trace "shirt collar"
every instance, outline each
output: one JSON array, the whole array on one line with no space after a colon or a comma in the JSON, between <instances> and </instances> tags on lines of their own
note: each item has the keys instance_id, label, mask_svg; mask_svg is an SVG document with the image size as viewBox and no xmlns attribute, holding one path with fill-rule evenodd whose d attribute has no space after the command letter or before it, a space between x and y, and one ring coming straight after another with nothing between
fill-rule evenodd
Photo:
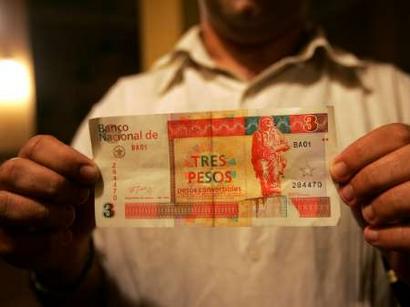
<instances>
[{"instance_id":1,"label":"shirt collar","mask_svg":"<svg viewBox=\"0 0 410 307\"><path fill-rule=\"evenodd\" d=\"M165 73L162 77L158 89L159 93L163 94L170 89L179 76L185 64L191 61L197 65L210 69L218 69L216 64L209 55L204 46L201 39L199 26L194 26L183 36L175 46L174 50L162 57L154 63L152 69L156 70L158 69L167 68ZM361 60L352 54L336 48L332 47L326 38L322 30L318 29L309 42L298 54L286 57L274 63L258 76L255 81L261 80L288 65L304 63L312 58L318 50L324 50L326 55L330 60L338 65L355 71L361 84L365 89L369 89L362 77L362 73L366 66L366 62Z\"/></svg>"}]
</instances>

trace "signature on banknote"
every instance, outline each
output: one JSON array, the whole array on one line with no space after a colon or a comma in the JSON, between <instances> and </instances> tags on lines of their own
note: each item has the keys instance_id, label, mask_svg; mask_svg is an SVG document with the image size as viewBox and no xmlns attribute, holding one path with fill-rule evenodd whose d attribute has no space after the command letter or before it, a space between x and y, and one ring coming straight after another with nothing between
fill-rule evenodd
<instances>
[{"instance_id":1,"label":"signature on banknote","mask_svg":"<svg viewBox=\"0 0 410 307\"><path fill-rule=\"evenodd\" d=\"M152 192L152 187L148 186L140 185L134 185L128 188L128 192L130 195L151 194Z\"/></svg>"}]
</instances>

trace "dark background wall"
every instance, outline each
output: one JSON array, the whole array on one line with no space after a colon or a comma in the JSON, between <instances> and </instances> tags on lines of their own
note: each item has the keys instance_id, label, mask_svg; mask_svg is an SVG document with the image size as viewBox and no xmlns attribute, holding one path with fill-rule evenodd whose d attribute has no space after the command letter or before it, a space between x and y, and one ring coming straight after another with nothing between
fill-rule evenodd
<instances>
[{"instance_id":1,"label":"dark background wall","mask_svg":"<svg viewBox=\"0 0 410 307\"><path fill-rule=\"evenodd\" d=\"M132 0L34 0L29 2L29 23L33 52L37 92L37 104L38 132L55 135L64 141L69 142L76 128L92 104L98 101L119 76L135 73L139 70L139 54L137 20L137 2Z\"/></svg>"},{"instance_id":2,"label":"dark background wall","mask_svg":"<svg viewBox=\"0 0 410 307\"><path fill-rule=\"evenodd\" d=\"M332 42L365 58L372 58L381 61L393 63L410 73L410 1L406 0L312 0L313 4L312 16L323 26Z\"/></svg>"}]
</instances>

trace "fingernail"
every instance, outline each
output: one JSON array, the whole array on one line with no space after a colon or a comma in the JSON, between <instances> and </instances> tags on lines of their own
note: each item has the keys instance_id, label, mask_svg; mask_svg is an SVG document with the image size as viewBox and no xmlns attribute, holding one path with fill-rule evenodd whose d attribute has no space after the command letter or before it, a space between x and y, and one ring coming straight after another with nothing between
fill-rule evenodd
<instances>
[{"instance_id":1,"label":"fingernail","mask_svg":"<svg viewBox=\"0 0 410 307\"><path fill-rule=\"evenodd\" d=\"M88 165L83 165L80 170L80 174L85 180L93 182L97 181L99 177L99 172L96 166Z\"/></svg>"},{"instance_id":2,"label":"fingernail","mask_svg":"<svg viewBox=\"0 0 410 307\"><path fill-rule=\"evenodd\" d=\"M330 170L332 176L336 181L344 179L348 174L348 169L346 163L342 161L336 161L338 162L334 162L331 167Z\"/></svg>"},{"instance_id":3,"label":"fingernail","mask_svg":"<svg viewBox=\"0 0 410 307\"><path fill-rule=\"evenodd\" d=\"M355 197L353 187L349 184L341 188L340 193L343 200L347 203L351 203L354 199Z\"/></svg>"},{"instance_id":4,"label":"fingernail","mask_svg":"<svg viewBox=\"0 0 410 307\"><path fill-rule=\"evenodd\" d=\"M371 243L375 243L378 239L379 235L378 231L375 230L369 227L367 227L366 229L365 227L364 235L367 242Z\"/></svg>"},{"instance_id":5,"label":"fingernail","mask_svg":"<svg viewBox=\"0 0 410 307\"><path fill-rule=\"evenodd\" d=\"M376 219L375 213L373 207L374 206L368 205L362 211L363 216L365 220L369 223L374 223L375 217Z\"/></svg>"}]
</instances>

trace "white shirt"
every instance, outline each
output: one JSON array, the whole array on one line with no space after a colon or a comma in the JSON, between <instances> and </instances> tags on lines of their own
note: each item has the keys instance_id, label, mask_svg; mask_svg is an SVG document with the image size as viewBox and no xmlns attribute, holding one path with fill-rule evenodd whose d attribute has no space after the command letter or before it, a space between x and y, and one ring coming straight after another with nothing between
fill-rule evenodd
<instances>
[{"instance_id":1,"label":"white shirt","mask_svg":"<svg viewBox=\"0 0 410 307\"><path fill-rule=\"evenodd\" d=\"M282 227L220 229L200 228L154 229L96 229L95 242L103 258L103 263L108 276L115 282L122 296L134 304L141 301L156 306L305 306L391 306L388 286L378 252L364 242L361 231L347 207L343 203L341 221L337 227L311 228L290 228ZM284 58L275 63L250 82L242 81L218 68L207 53L201 41L198 28L194 28L185 35L172 52L161 59L149 73L121 79L91 112L89 117L123 115L216 110L273 106L279 107L332 105L334 109L338 139L341 149L374 128L392 122L410 122L410 78L391 66L359 60L353 55L331 47L322 35L315 36L297 55ZM91 157L88 127L84 121L74 141L74 147Z\"/></svg>"}]
</instances>

